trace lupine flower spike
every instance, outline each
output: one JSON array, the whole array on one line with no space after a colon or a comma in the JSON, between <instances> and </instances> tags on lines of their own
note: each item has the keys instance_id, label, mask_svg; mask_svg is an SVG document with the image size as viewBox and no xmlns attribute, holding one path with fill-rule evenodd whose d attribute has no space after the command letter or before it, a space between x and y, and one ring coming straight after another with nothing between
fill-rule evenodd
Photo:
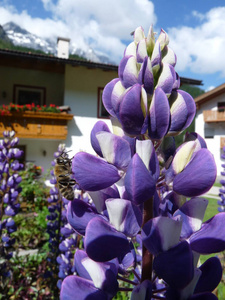
<instances>
[{"instance_id":1,"label":"lupine flower spike","mask_svg":"<svg viewBox=\"0 0 225 300\"><path fill-rule=\"evenodd\" d=\"M220 229L225 226L225 213L220 213L204 223L203 218L208 203L206 199L198 197L209 191L215 180L217 172L214 159L202 137L194 133L187 134L184 143L176 149L174 137L186 129L192 122L196 111L195 102L189 94L181 90L179 77L175 70L176 56L170 47L168 35L162 30L156 40L151 26L146 37L142 28L138 27L134 32L134 41L126 48L118 70L118 76L106 85L103 92L103 102L112 119L112 131L102 120L96 123L91 133L91 144L97 156L82 152L77 153L72 160L72 170L74 177L80 188L88 193L92 201L88 202L76 198L68 204L67 219L75 233L82 235L84 240L84 250L77 250L74 259L75 273L65 278L62 283L60 295L61 300L113 299L119 291L129 293L131 300L165 299L171 300L218 299L212 292L221 281L222 269L218 257L209 258L203 265L198 264L200 254L216 253L225 250L225 231Z\"/></svg>"},{"instance_id":2,"label":"lupine flower spike","mask_svg":"<svg viewBox=\"0 0 225 300\"><path fill-rule=\"evenodd\" d=\"M3 131L3 139L0 140L0 234L1 238L0 243L0 289L2 288L4 292L4 285L7 279L11 276L10 269L10 265L9 261L12 256L12 252L15 239L10 235L17 229L13 217L19 212L20 204L18 201L18 197L21 190L19 183L21 182L21 178L18 173L23 167L23 164L18 160L23 156L23 151L15 147L19 144L19 139L15 135L15 131Z\"/></svg>"}]
</instances>

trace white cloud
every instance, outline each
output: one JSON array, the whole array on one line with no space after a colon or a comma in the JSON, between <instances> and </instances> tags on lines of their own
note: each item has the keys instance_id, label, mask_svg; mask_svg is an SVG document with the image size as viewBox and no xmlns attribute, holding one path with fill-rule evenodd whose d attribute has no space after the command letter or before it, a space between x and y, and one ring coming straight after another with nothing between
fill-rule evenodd
<instances>
[{"instance_id":1,"label":"white cloud","mask_svg":"<svg viewBox=\"0 0 225 300\"><path fill-rule=\"evenodd\" d=\"M212 9L204 15L194 12L194 16L198 18L202 24L194 28L189 27L171 28L168 31L170 39L170 45L177 55L178 59L176 70L179 71L185 71L189 70L195 73L204 74L212 74L216 72L220 72L222 76L225 76L225 59L224 55L225 43L225 37L224 33L225 25L225 7L218 7Z\"/></svg>"},{"instance_id":2,"label":"white cloud","mask_svg":"<svg viewBox=\"0 0 225 300\"><path fill-rule=\"evenodd\" d=\"M147 33L149 26L156 23L156 17L154 13L154 7L153 3L147 0L115 0L111 1L101 0L60 0L56 1L52 0L42 0L45 9L49 11L52 15L52 19L32 18L27 10L20 13L16 11L15 7L9 6L0 7L1 24L12 21L31 32L42 37L55 38L61 36L70 38L71 42L83 48L88 47L88 43L94 49L100 52L108 54L112 59L118 63L123 53L125 46L125 40L132 40L130 33L137 27L141 25Z\"/></svg>"},{"instance_id":3,"label":"white cloud","mask_svg":"<svg viewBox=\"0 0 225 300\"><path fill-rule=\"evenodd\" d=\"M207 92L212 90L216 87L214 86L210 86L204 91Z\"/></svg>"}]
</instances>

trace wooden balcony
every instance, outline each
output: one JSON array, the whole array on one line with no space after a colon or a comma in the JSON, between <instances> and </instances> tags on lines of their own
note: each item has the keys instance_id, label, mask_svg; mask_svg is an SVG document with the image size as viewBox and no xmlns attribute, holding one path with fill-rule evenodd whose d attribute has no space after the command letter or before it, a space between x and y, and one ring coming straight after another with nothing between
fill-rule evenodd
<instances>
[{"instance_id":1,"label":"wooden balcony","mask_svg":"<svg viewBox=\"0 0 225 300\"><path fill-rule=\"evenodd\" d=\"M206 110L208 111L203 111L204 122L208 123L219 122L225 122L225 112L221 112L214 110Z\"/></svg>"},{"instance_id":2,"label":"wooden balcony","mask_svg":"<svg viewBox=\"0 0 225 300\"><path fill-rule=\"evenodd\" d=\"M20 138L31 138L38 139L36 138L45 139L56 139L65 140L67 136L67 122L73 118L73 114L59 113L40 112L28 111L23 112L13 112L3 116L0 116L0 135L2 138L4 130L13 130L16 132L16 136Z\"/></svg>"}]
</instances>

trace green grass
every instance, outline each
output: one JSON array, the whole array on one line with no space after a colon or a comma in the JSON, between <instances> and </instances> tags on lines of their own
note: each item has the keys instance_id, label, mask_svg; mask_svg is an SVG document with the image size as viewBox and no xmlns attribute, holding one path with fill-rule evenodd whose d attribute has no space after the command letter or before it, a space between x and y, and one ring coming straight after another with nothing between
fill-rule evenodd
<instances>
[{"instance_id":1,"label":"green grass","mask_svg":"<svg viewBox=\"0 0 225 300\"><path fill-rule=\"evenodd\" d=\"M209 198L205 198L209 201L208 206L206 210L205 215L203 221L206 221L214 216L214 215L219 213L218 210L218 208L217 199ZM217 290L217 296L219 300L221 300L225 299L225 285L221 282L218 287ZM200 261L202 265L208 258L213 257L219 255L219 253L213 253L215 254L207 255L201 255L200 257ZM214 185L219 187L220 186L222 185L215 183Z\"/></svg>"},{"instance_id":2,"label":"green grass","mask_svg":"<svg viewBox=\"0 0 225 300\"><path fill-rule=\"evenodd\" d=\"M218 200L213 198L203 197L209 201L205 214L203 221L204 221L204 222L212 217L216 214L218 213L218 206L217 202Z\"/></svg>"},{"instance_id":3,"label":"green grass","mask_svg":"<svg viewBox=\"0 0 225 300\"><path fill-rule=\"evenodd\" d=\"M204 222L211 218L216 214L218 213L218 208L217 199L210 198L206 197L208 198L205 197L209 202L207 207L203 221ZM201 263L204 263L208 258L213 257L217 254L212 254L210 255L201 255L200 258Z\"/></svg>"}]
</instances>

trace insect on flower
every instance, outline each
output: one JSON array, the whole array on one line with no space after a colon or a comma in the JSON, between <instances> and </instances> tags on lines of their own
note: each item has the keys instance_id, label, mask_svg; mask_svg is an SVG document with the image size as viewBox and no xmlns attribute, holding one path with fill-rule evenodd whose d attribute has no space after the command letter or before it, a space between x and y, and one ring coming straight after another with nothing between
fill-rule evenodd
<instances>
[{"instance_id":1,"label":"insect on flower","mask_svg":"<svg viewBox=\"0 0 225 300\"><path fill-rule=\"evenodd\" d=\"M75 180L71 178L72 171L71 170L71 160L73 159L68 158L68 156L66 152L62 152L62 154L56 159L56 163L54 171L56 178L58 187L61 194L64 197L68 200L72 201L74 198L74 191L73 187L76 183L76 181Z\"/></svg>"}]
</instances>

